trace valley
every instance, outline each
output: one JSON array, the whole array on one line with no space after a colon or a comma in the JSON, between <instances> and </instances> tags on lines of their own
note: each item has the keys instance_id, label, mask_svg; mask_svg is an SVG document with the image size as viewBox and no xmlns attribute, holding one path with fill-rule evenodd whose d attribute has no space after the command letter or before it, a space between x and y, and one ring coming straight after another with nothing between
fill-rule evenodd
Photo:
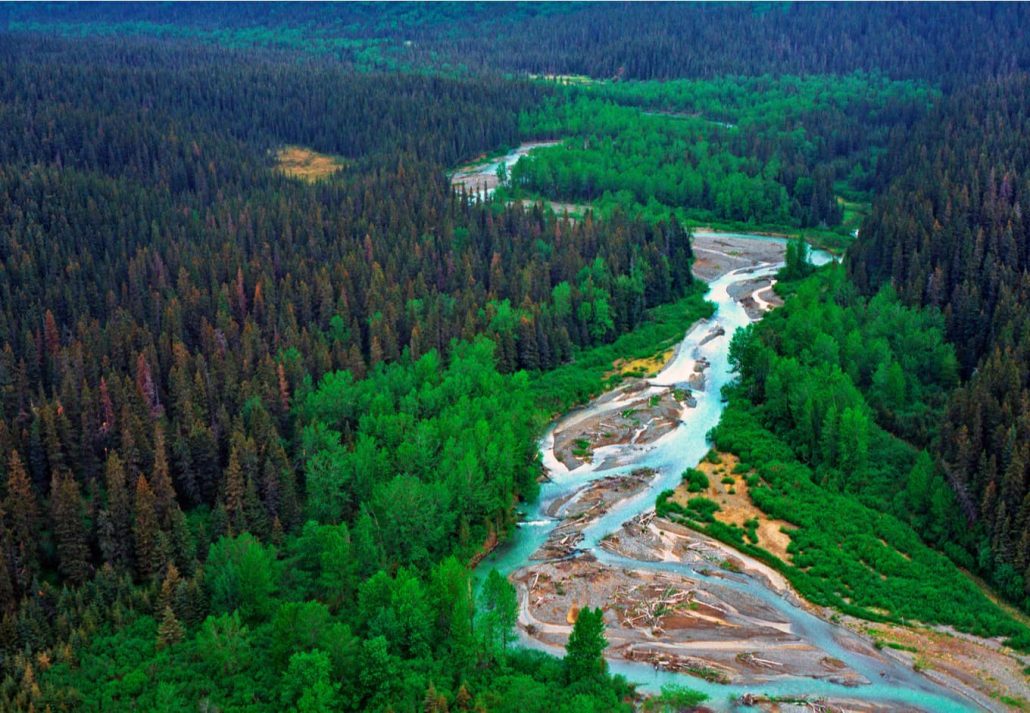
<instances>
[{"instance_id":1,"label":"valley","mask_svg":"<svg viewBox=\"0 0 1030 713\"><path fill-rule=\"evenodd\" d=\"M601 713L1030 711L1030 44L1030 5L1015 3L44 3L0 5L0 710L16 712L293 713Z\"/></svg>"}]
</instances>

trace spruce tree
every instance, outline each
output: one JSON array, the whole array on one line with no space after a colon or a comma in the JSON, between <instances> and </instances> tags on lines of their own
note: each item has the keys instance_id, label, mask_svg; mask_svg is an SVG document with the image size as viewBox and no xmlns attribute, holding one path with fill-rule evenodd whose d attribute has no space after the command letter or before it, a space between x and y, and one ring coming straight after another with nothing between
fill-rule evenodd
<instances>
[{"instance_id":1,"label":"spruce tree","mask_svg":"<svg viewBox=\"0 0 1030 713\"><path fill-rule=\"evenodd\" d=\"M53 531L58 556L60 573L71 583L77 585L84 583L90 575L89 553L82 501L78 484L70 473L54 474L51 483L51 512Z\"/></svg>"},{"instance_id":2,"label":"spruce tree","mask_svg":"<svg viewBox=\"0 0 1030 713\"><path fill-rule=\"evenodd\" d=\"M158 629L157 638L157 649L165 648L181 641L184 637L185 633L181 624L176 617L170 606L165 606L163 610L160 624Z\"/></svg>"},{"instance_id":3,"label":"spruce tree","mask_svg":"<svg viewBox=\"0 0 1030 713\"><path fill-rule=\"evenodd\" d=\"M155 427L154 434L154 464L149 482L153 491L155 500L155 507L161 528L168 528L171 520L173 509L178 508L175 492L170 474L167 457L164 430L159 422Z\"/></svg>"},{"instance_id":4,"label":"spruce tree","mask_svg":"<svg viewBox=\"0 0 1030 713\"><path fill-rule=\"evenodd\" d=\"M37 562L37 549L39 526L39 505L18 451L11 451L8 468L6 494L3 503L10 526L13 543L23 563L23 571L19 577L23 586L27 586Z\"/></svg>"},{"instance_id":5,"label":"spruce tree","mask_svg":"<svg viewBox=\"0 0 1030 713\"><path fill-rule=\"evenodd\" d=\"M599 677L606 671L606 663L603 657L604 650L607 646L607 641L604 635L603 611L599 608L593 609L586 607L580 611L567 643L564 662L567 679L570 683Z\"/></svg>"},{"instance_id":6,"label":"spruce tree","mask_svg":"<svg viewBox=\"0 0 1030 713\"><path fill-rule=\"evenodd\" d=\"M239 448L235 444L231 451L228 465L225 471L224 502L224 508L228 519L229 529L232 534L238 534L246 530L246 484L240 461Z\"/></svg>"},{"instance_id":7,"label":"spruce tree","mask_svg":"<svg viewBox=\"0 0 1030 713\"><path fill-rule=\"evenodd\" d=\"M162 551L161 536L155 505L155 497L146 478L141 474L137 479L135 495L135 516L132 529L135 549L137 576L142 580L149 580L159 575L165 563Z\"/></svg>"},{"instance_id":8,"label":"spruce tree","mask_svg":"<svg viewBox=\"0 0 1030 713\"><path fill-rule=\"evenodd\" d=\"M101 552L106 560L116 567L125 568L131 564L132 554L132 540L126 536L132 529L132 497L127 486L124 466L117 452L113 450L108 456L105 466L105 484L107 500L106 508L101 512L102 527L100 537Z\"/></svg>"}]
</instances>

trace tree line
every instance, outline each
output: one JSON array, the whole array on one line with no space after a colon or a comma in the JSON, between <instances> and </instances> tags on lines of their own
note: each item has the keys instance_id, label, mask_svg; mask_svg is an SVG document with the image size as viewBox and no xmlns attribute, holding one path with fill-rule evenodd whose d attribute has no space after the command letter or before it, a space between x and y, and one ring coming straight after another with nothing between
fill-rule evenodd
<instances>
[{"instance_id":1,"label":"tree line","mask_svg":"<svg viewBox=\"0 0 1030 713\"><path fill-rule=\"evenodd\" d=\"M729 75L818 74L846 75L856 71L877 71L894 78L921 79L951 87L979 78L1030 68L1030 52L1022 38L1028 11L1018 4L972 3L946 7L917 4L835 6L809 3L773 5L758 3L716 5L650 2L646 3L517 3L477 6L452 3L384 8L349 4L296 9L273 3L241 11L212 5L185 9L137 4L110 6L10 6L0 18L12 31L107 35L179 36L233 46L286 48L325 55L366 67L436 67L454 71L507 71L628 79L716 78Z\"/></svg>"}]
</instances>

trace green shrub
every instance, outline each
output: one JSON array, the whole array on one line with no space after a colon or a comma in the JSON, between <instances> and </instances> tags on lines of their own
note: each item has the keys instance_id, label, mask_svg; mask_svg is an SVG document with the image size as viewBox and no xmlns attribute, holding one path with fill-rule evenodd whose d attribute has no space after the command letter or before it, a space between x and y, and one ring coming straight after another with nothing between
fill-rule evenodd
<instances>
[{"instance_id":1,"label":"green shrub","mask_svg":"<svg viewBox=\"0 0 1030 713\"><path fill-rule=\"evenodd\" d=\"M710 484L706 475L697 469L689 468L683 474L682 479L687 485L687 491L693 493L706 491Z\"/></svg>"},{"instance_id":2,"label":"green shrub","mask_svg":"<svg viewBox=\"0 0 1030 713\"><path fill-rule=\"evenodd\" d=\"M714 513L721 509L717 503L707 498L698 496L690 499L687 503L687 509L696 515L697 518L707 522L715 522Z\"/></svg>"}]
</instances>

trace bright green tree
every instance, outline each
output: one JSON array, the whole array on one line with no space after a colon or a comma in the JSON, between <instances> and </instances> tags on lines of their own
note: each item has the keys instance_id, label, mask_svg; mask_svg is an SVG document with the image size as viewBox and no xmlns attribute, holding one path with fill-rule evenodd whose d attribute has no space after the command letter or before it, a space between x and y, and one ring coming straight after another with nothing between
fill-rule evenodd
<instances>
[{"instance_id":1,"label":"bright green tree","mask_svg":"<svg viewBox=\"0 0 1030 713\"><path fill-rule=\"evenodd\" d=\"M482 624L483 640L487 650L495 650L499 647L505 653L512 638L518 612L517 594L513 585L496 570L492 569L482 587L481 598L483 609Z\"/></svg>"},{"instance_id":2,"label":"bright green tree","mask_svg":"<svg viewBox=\"0 0 1030 713\"><path fill-rule=\"evenodd\" d=\"M599 608L592 609L586 606L579 613L566 646L566 655L564 661L567 680L571 682L593 679L603 675L606 670L606 663L603 657L603 653L608 643L604 634L603 611Z\"/></svg>"},{"instance_id":3,"label":"bright green tree","mask_svg":"<svg viewBox=\"0 0 1030 713\"><path fill-rule=\"evenodd\" d=\"M312 651L295 653L290 659L288 668L283 677L281 699L287 710L299 713L329 713L338 709L336 699L339 685L331 682L331 663L328 654L317 649Z\"/></svg>"},{"instance_id":4,"label":"bright green tree","mask_svg":"<svg viewBox=\"0 0 1030 713\"><path fill-rule=\"evenodd\" d=\"M263 545L248 532L236 537L222 537L211 548L206 568L209 573L208 584L210 589L212 609L217 612L230 612L237 610L245 621L251 622L265 618L271 611L276 584L277 561L274 549Z\"/></svg>"}]
</instances>

